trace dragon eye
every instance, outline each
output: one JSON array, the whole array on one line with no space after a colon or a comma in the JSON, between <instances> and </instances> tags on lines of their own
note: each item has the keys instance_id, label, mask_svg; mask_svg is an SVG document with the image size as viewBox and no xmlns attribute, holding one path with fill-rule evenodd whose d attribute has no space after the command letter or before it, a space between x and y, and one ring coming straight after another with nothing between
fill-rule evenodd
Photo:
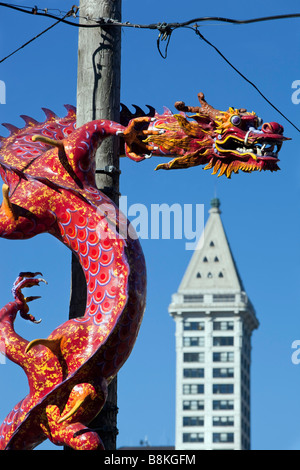
<instances>
[{"instance_id":1,"label":"dragon eye","mask_svg":"<svg viewBox=\"0 0 300 470\"><path fill-rule=\"evenodd\" d=\"M234 115L232 116L231 116L230 120L233 125L238 126L240 125L241 121L241 117L238 115Z\"/></svg>"}]
</instances>

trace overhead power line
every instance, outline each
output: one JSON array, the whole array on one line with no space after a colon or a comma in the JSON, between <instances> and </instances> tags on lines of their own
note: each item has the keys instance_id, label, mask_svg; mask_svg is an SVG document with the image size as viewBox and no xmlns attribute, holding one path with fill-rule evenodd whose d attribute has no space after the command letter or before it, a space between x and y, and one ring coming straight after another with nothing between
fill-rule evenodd
<instances>
[{"instance_id":1,"label":"overhead power line","mask_svg":"<svg viewBox=\"0 0 300 470\"><path fill-rule=\"evenodd\" d=\"M69 24L74 26L78 26L78 24L69 21L65 19L69 14L69 12L63 12L58 9L52 9L44 8L46 9L41 9L36 6L32 7L4 3L0 1L0 6L8 8L17 11L37 16L41 16L48 17L53 19L60 20L64 23ZM71 11L73 17L76 18L79 7L73 5L70 11ZM52 11L58 11L61 16L56 15L49 13Z\"/></svg>"},{"instance_id":2,"label":"overhead power line","mask_svg":"<svg viewBox=\"0 0 300 470\"><path fill-rule=\"evenodd\" d=\"M300 129L281 112L266 96L262 93L258 87L243 74L222 54L220 50L209 41L197 30L198 31L196 31L200 38L204 41L216 51L226 62L230 67L234 70L248 83L260 94L262 98L288 122L300 133Z\"/></svg>"},{"instance_id":3,"label":"overhead power line","mask_svg":"<svg viewBox=\"0 0 300 470\"><path fill-rule=\"evenodd\" d=\"M59 19L54 23L50 26L26 42L11 53L5 57L0 60L0 63L4 62L7 59L15 54L19 51L24 48L31 43L37 39L50 30L58 24L63 21L63 19L71 15L73 11L74 10L70 10L64 17Z\"/></svg>"},{"instance_id":4,"label":"overhead power line","mask_svg":"<svg viewBox=\"0 0 300 470\"><path fill-rule=\"evenodd\" d=\"M3 3L5 2L0 2L0 6L6 7L21 12L34 15L47 17L58 20L59 18L63 23L78 27L95 27L112 26L127 27L149 29L155 29L160 31L162 27L171 29L175 29L191 25L191 24L209 21L222 22L224 23L240 25L245 24L250 24L267 21L287 19L298 18L300 17L300 13L285 14L254 18L250 19L242 20L220 17L199 17L183 22L161 23L141 24L126 22L119 22L113 19L100 17L101 18L95 18L81 17L77 13L79 8L73 4L72 9L72 15L76 18L81 18L96 24L87 24L74 22L50 13L52 11L59 11L62 16L64 12L58 9L47 9L49 8L41 9L36 6L32 7Z\"/></svg>"},{"instance_id":5,"label":"overhead power line","mask_svg":"<svg viewBox=\"0 0 300 470\"><path fill-rule=\"evenodd\" d=\"M242 78L253 87L268 104L276 111L300 133L300 130L284 113L280 111L278 107L273 104L262 92L254 83L250 80L236 67L232 64L218 48L207 39L200 32L198 28L198 23L192 27L186 25L181 27L187 28L192 30L207 44L214 49L229 66ZM168 47L170 42L172 31L166 27L166 29L160 33L157 42L157 47L160 54L162 58L166 59ZM166 41L165 53L163 54L160 48L160 41Z\"/></svg>"},{"instance_id":6,"label":"overhead power line","mask_svg":"<svg viewBox=\"0 0 300 470\"><path fill-rule=\"evenodd\" d=\"M0 1L0 6L9 8L20 12L38 16L48 17L57 20L56 22L28 41L0 61L1 63L40 37L58 24L61 23L77 27L91 28L100 27L128 27L142 29L156 30L160 33L157 39L157 49L162 58L166 59L172 33L176 30L181 28L193 30L200 38L216 51L227 64L258 92L263 99L300 133L300 129L290 120L261 92L259 88L231 63L218 48L205 38L199 30L199 23L210 21L239 25L250 24L268 21L300 18L300 13L285 14L241 20L221 17L201 17L192 19L184 22L162 23L142 24L138 24L127 22L122 22L109 18L89 18L78 15L79 7L75 5L66 13L58 9L41 9L36 6L31 7L4 3ZM72 17L82 20L79 22L70 21L66 19ZM163 53L160 46L165 41L165 50ZM61 17L49 12L58 11ZM84 19L88 24L83 23Z\"/></svg>"}]
</instances>

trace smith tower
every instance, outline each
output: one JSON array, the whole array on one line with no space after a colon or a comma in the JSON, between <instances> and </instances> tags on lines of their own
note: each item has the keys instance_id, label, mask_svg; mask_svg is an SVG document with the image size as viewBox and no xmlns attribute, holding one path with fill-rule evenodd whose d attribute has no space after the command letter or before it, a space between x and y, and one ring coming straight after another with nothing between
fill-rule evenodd
<instances>
[{"instance_id":1,"label":"smith tower","mask_svg":"<svg viewBox=\"0 0 300 470\"><path fill-rule=\"evenodd\" d=\"M226 449L245 450L250 449L250 385L251 339L252 332L259 324L253 307L247 296L240 277L222 224L219 199L212 199L210 214L197 248L194 252L176 294L173 295L169 311L176 323L176 449L187 450L209 450Z\"/></svg>"}]
</instances>

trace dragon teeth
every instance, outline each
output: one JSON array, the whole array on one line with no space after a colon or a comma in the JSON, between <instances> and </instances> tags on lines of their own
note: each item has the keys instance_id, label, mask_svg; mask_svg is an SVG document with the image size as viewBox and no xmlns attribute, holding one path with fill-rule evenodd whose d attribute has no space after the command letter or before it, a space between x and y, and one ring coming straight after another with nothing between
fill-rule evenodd
<instances>
[{"instance_id":1,"label":"dragon teeth","mask_svg":"<svg viewBox=\"0 0 300 470\"><path fill-rule=\"evenodd\" d=\"M274 145L269 146L269 148L266 148L267 144L263 144L262 147L256 146L254 148L246 147L237 147L236 150L240 153L250 153L255 154L259 157L270 156L278 157L277 156L279 149L277 149L277 152L273 152L274 148Z\"/></svg>"},{"instance_id":2,"label":"dragon teeth","mask_svg":"<svg viewBox=\"0 0 300 470\"><path fill-rule=\"evenodd\" d=\"M247 153L251 152L254 153L254 149L245 147L238 147L240 148L235 149L241 153Z\"/></svg>"}]
</instances>

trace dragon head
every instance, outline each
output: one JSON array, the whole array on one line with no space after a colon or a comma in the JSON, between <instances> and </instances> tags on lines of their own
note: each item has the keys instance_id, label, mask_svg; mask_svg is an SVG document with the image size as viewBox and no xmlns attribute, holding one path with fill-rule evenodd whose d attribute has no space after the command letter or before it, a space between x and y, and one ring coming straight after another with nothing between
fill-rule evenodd
<instances>
[{"instance_id":1,"label":"dragon head","mask_svg":"<svg viewBox=\"0 0 300 470\"><path fill-rule=\"evenodd\" d=\"M213 135L213 157L208 164L208 168L213 167L215 173L222 167L221 174L226 173L226 177L231 175L232 171L236 172L241 169L246 172L258 170L266 170L275 171L279 169L277 162L279 161L278 154L281 148L283 141L288 139L283 135L284 129L280 124L275 122L263 123L262 119L253 112L248 112L243 109L239 109L229 108L228 112L220 112L215 119L215 127Z\"/></svg>"},{"instance_id":2,"label":"dragon head","mask_svg":"<svg viewBox=\"0 0 300 470\"><path fill-rule=\"evenodd\" d=\"M290 140L283 135L284 129L280 124L273 122L263 124L262 120L253 112L248 112L244 109L235 109L230 107L228 111L221 111L214 108L206 102L203 93L199 93L198 97L201 107L186 106L182 101L175 102L175 107L181 114L172 114L168 110L162 115L156 114L152 119L148 118L148 126L146 131L141 129L145 129L145 119L135 119L132 123L140 133L135 141L125 147L127 156L134 159L138 155L146 151L151 155L164 156L177 155L174 159L166 163L159 164L156 169L178 169L201 165L206 165L204 169L213 169L213 175L220 171L218 176L225 174L229 179L233 171L236 173L240 170L247 172L266 170L274 171L278 170L278 154L284 140ZM186 112L193 113L188 119Z\"/></svg>"}]
</instances>

